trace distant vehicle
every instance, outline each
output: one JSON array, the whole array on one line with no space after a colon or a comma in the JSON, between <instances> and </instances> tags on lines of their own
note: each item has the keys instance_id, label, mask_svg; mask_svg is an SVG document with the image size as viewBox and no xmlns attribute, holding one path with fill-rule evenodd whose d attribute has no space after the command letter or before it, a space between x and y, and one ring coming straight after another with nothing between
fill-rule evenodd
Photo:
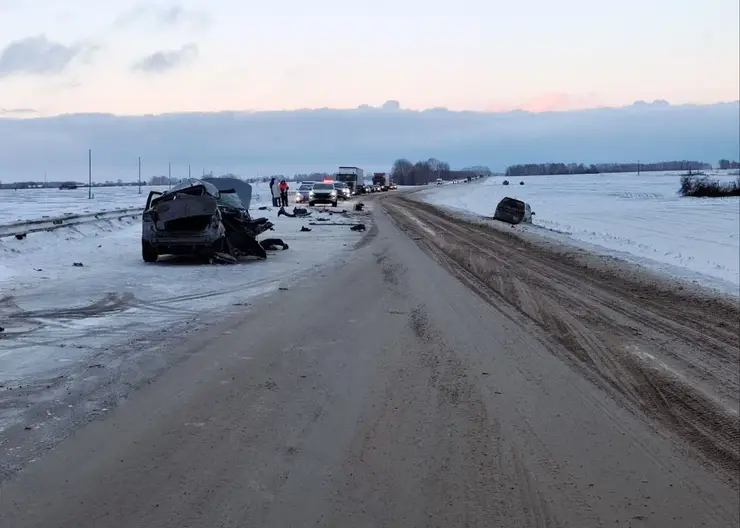
<instances>
[{"instance_id":1,"label":"distant vehicle","mask_svg":"<svg viewBox=\"0 0 740 528\"><path fill-rule=\"evenodd\" d=\"M437 178L436 183L438 185L442 185L443 183L443 182L442 178Z\"/></svg>"},{"instance_id":2,"label":"distant vehicle","mask_svg":"<svg viewBox=\"0 0 740 528\"><path fill-rule=\"evenodd\" d=\"M334 207L336 207L338 202L338 193L333 184L331 183L315 183L309 193L309 205L313 206L318 203L329 203Z\"/></svg>"},{"instance_id":3,"label":"distant vehicle","mask_svg":"<svg viewBox=\"0 0 740 528\"><path fill-rule=\"evenodd\" d=\"M305 203L309 202L309 196L310 192L314 185L314 182L302 182L296 192L295 199L295 203Z\"/></svg>"},{"instance_id":4,"label":"distant vehicle","mask_svg":"<svg viewBox=\"0 0 740 528\"><path fill-rule=\"evenodd\" d=\"M338 198L345 200L350 198L352 193L348 186L343 182L333 182L333 185L338 194Z\"/></svg>"},{"instance_id":5,"label":"distant vehicle","mask_svg":"<svg viewBox=\"0 0 740 528\"><path fill-rule=\"evenodd\" d=\"M384 191L387 191L389 188L387 182L386 173L375 173L372 180L373 185L378 186Z\"/></svg>"},{"instance_id":6,"label":"distant vehicle","mask_svg":"<svg viewBox=\"0 0 740 528\"><path fill-rule=\"evenodd\" d=\"M395 183L391 183L389 187L390 190L397 190L397 184Z\"/></svg>"},{"instance_id":7,"label":"distant vehicle","mask_svg":"<svg viewBox=\"0 0 740 528\"><path fill-rule=\"evenodd\" d=\"M74 190L78 189L78 187L76 183L72 182L64 182L66 183L62 183L59 187L60 190Z\"/></svg>"},{"instance_id":8,"label":"distant vehicle","mask_svg":"<svg viewBox=\"0 0 740 528\"><path fill-rule=\"evenodd\" d=\"M344 182L349 188L352 195L360 194L359 188L363 185L364 179L364 172L361 168L348 166L340 166L336 176L336 181Z\"/></svg>"},{"instance_id":9,"label":"distant vehicle","mask_svg":"<svg viewBox=\"0 0 740 528\"><path fill-rule=\"evenodd\" d=\"M533 213L529 204L513 198L505 197L499 203L496 208L493 219L512 224L527 223L531 223Z\"/></svg>"}]
</instances>

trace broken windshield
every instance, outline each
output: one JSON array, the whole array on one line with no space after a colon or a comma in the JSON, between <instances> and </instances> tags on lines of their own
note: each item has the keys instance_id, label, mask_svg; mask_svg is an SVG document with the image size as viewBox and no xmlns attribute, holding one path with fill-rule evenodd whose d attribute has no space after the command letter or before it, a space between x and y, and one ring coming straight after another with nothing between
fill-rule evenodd
<instances>
[{"instance_id":1,"label":"broken windshield","mask_svg":"<svg viewBox=\"0 0 740 528\"><path fill-rule=\"evenodd\" d=\"M218 204L233 207L239 209L245 209L245 208L241 200L234 190L230 190L226 191L221 191L218 201Z\"/></svg>"}]
</instances>

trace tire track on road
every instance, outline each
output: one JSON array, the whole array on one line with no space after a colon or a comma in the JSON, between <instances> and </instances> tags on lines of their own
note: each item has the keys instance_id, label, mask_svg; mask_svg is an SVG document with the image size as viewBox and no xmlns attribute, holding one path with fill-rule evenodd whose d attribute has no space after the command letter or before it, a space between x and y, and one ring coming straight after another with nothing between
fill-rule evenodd
<instances>
[{"instance_id":1,"label":"tire track on road","mask_svg":"<svg viewBox=\"0 0 740 528\"><path fill-rule=\"evenodd\" d=\"M589 379L625 404L632 412L650 418L657 428L671 430L692 453L722 473L727 481L737 488L740 468L740 420L734 407L740 387L738 368L739 361L740 310L719 299L699 298L683 292L661 290L652 285L607 274L607 270L584 266L568 256L534 246L510 234L453 218L429 205L394 196L381 202L391 219L439 262L469 287L517 324L529 326L552 351L575 366Z\"/></svg>"}]
</instances>

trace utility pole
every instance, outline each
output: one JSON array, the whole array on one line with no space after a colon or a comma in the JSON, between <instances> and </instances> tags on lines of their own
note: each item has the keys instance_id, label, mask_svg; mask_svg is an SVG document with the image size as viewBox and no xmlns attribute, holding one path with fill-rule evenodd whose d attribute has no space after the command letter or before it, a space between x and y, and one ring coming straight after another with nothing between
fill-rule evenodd
<instances>
[{"instance_id":1,"label":"utility pole","mask_svg":"<svg viewBox=\"0 0 740 528\"><path fill-rule=\"evenodd\" d=\"M138 160L138 193L141 194L141 157L139 157Z\"/></svg>"},{"instance_id":2,"label":"utility pole","mask_svg":"<svg viewBox=\"0 0 740 528\"><path fill-rule=\"evenodd\" d=\"M190 180L191 176L191 166L189 163L188 168L188 177Z\"/></svg>"},{"instance_id":3,"label":"utility pole","mask_svg":"<svg viewBox=\"0 0 740 528\"><path fill-rule=\"evenodd\" d=\"M171 187L171 162L169 162L168 165L168 189L172 188Z\"/></svg>"},{"instance_id":4,"label":"utility pole","mask_svg":"<svg viewBox=\"0 0 740 528\"><path fill-rule=\"evenodd\" d=\"M92 172L91 153L91 149L89 149L88 156L89 179L88 195L88 199L92 199Z\"/></svg>"}]
</instances>

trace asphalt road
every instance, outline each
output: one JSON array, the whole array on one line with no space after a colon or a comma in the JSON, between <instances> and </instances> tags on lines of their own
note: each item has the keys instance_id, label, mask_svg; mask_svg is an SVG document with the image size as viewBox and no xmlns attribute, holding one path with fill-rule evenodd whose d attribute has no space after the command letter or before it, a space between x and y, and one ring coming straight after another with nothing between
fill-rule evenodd
<instances>
[{"instance_id":1,"label":"asphalt road","mask_svg":"<svg viewBox=\"0 0 740 528\"><path fill-rule=\"evenodd\" d=\"M106 417L86 426L0 488L0 527L49 527L407 527L738 527L738 418L732 391L737 389L737 312L723 303L686 297L595 271L561 255L546 254L504 234L452 221L424 208L392 197L376 215L377 227L346 265L263 300L245 315L193 337L180 346L195 351Z\"/></svg>"}]
</instances>

